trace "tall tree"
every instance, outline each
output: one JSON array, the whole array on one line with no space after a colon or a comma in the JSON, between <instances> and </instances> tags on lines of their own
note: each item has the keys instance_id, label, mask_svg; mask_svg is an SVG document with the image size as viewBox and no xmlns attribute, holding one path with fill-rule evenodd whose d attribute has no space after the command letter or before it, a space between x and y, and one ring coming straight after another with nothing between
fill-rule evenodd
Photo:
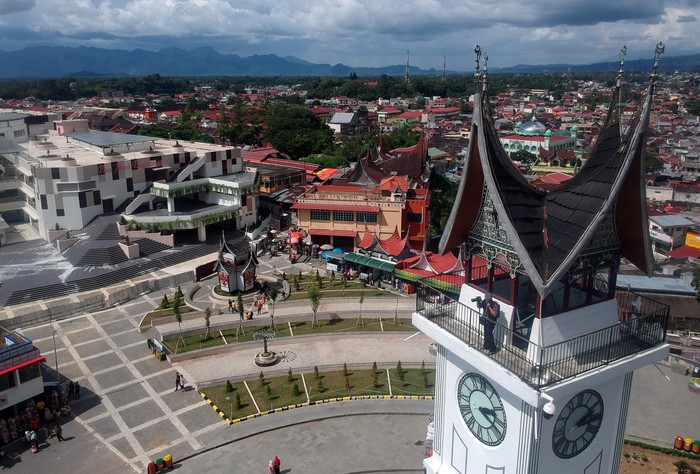
<instances>
[{"instance_id":1,"label":"tall tree","mask_svg":"<svg viewBox=\"0 0 700 474\"><path fill-rule=\"evenodd\" d=\"M313 314L312 324L312 328L317 326L317 312L319 308L320 304L321 297L321 293L320 289L316 286L310 286L307 291L307 296L310 302L310 304Z\"/></svg>"},{"instance_id":2,"label":"tall tree","mask_svg":"<svg viewBox=\"0 0 700 474\"><path fill-rule=\"evenodd\" d=\"M280 151L296 160L314 153L320 153L332 147L332 130L304 106L296 105L288 106L277 104L269 107L266 117L265 139Z\"/></svg>"}]
</instances>

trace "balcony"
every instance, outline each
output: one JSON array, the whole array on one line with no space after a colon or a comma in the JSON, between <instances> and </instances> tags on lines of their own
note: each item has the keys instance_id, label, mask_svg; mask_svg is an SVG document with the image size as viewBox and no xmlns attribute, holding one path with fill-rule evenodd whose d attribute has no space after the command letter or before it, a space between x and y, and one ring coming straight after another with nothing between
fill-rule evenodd
<instances>
[{"instance_id":1,"label":"balcony","mask_svg":"<svg viewBox=\"0 0 700 474\"><path fill-rule=\"evenodd\" d=\"M521 335L501 325L497 325L494 334L496 340L511 342L501 346L498 352L490 354L483 351L483 326L479 324L479 312L457 301L460 285L436 279L426 279L418 284L417 299L417 312L429 321L500 364L534 389L540 389L606 365L629 356L663 345L665 341L667 324L669 320L669 306L631 292L618 293L617 304L621 314L631 308L633 303L639 303L640 307L635 318L568 340L553 345L541 346L526 339Z\"/></svg>"}]
</instances>

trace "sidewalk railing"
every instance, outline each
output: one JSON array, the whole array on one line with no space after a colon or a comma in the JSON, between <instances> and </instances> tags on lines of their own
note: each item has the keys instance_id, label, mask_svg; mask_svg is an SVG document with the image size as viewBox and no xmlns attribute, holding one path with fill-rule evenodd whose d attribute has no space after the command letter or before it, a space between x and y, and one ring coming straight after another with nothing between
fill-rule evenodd
<instances>
[{"instance_id":1,"label":"sidewalk railing","mask_svg":"<svg viewBox=\"0 0 700 474\"><path fill-rule=\"evenodd\" d=\"M499 363L534 388L538 389L629 356L664 344L669 316L669 306L639 295L629 292L618 297L618 309L628 311L634 301L635 315L620 323L552 345L539 345L504 326L497 324L494 334L496 341L510 341L494 354L483 352L483 327L479 322L480 312L457 301L453 285L425 280L418 284L417 311L433 323Z\"/></svg>"}]
</instances>

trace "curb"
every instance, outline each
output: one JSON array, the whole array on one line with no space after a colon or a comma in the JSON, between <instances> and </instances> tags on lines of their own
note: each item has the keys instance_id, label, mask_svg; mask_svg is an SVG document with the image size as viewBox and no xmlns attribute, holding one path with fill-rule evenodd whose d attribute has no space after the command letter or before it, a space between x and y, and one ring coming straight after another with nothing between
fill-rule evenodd
<instances>
[{"instance_id":1,"label":"curb","mask_svg":"<svg viewBox=\"0 0 700 474\"><path fill-rule=\"evenodd\" d=\"M434 400L435 396L419 396L397 395L375 395L355 396L339 397L315 401L306 402L273 409L264 411L244 417L235 419L227 418L224 412L210 399L207 396L203 391L197 390L203 400L205 400L211 407L229 426L264 416L287 411L297 408L340 402L354 401L359 400Z\"/></svg>"}]
</instances>

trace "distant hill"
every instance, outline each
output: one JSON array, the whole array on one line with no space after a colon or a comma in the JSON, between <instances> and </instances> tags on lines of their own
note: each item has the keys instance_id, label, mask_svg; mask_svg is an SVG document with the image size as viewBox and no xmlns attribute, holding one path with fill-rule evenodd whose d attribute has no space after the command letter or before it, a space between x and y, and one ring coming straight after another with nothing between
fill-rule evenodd
<instances>
[{"instance_id":1,"label":"distant hill","mask_svg":"<svg viewBox=\"0 0 700 474\"><path fill-rule=\"evenodd\" d=\"M378 76L384 74L395 76L405 74L405 65L391 65L383 67L352 67L341 64L315 64L292 56L280 57L272 54L241 57L236 54L222 54L209 47L201 47L190 50L173 47L165 48L158 51L105 49L89 47L67 47L33 46L15 52L0 51L0 78L129 76L139 76L156 73L169 76L209 76L216 75L239 76L347 76L352 73L362 76ZM571 66L564 64L542 65L520 65L501 69L491 68L492 72L526 73L565 72L570 66L572 71L618 71L618 62L601 62L596 64ZM663 57L661 63L662 71L700 71L700 54L685 56ZM641 71L651 69L651 60L627 60L627 70ZM442 71L412 67L410 75L441 75Z\"/></svg>"}]
</instances>

